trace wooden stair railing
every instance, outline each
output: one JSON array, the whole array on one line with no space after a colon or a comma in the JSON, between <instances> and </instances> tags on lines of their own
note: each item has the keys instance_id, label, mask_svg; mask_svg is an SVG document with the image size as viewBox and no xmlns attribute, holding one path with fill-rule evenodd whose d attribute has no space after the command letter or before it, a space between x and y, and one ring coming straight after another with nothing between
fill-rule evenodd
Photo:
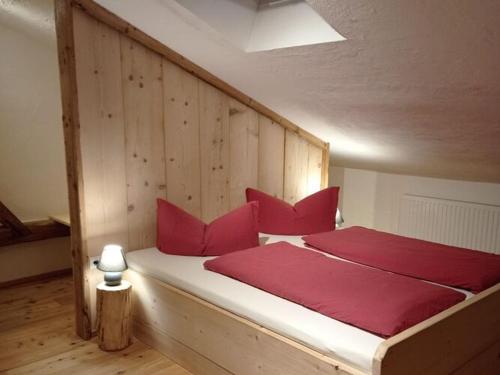
<instances>
[{"instance_id":1,"label":"wooden stair railing","mask_svg":"<svg viewBox=\"0 0 500 375\"><path fill-rule=\"evenodd\" d=\"M13 245L18 243L36 241L52 238L70 236L70 230L68 226L56 222L52 220L46 220L23 223L0 201L0 247L4 246Z\"/></svg>"},{"instance_id":2,"label":"wooden stair railing","mask_svg":"<svg viewBox=\"0 0 500 375\"><path fill-rule=\"evenodd\" d=\"M6 227L10 228L14 232L20 236L25 236L31 234L31 232L28 227L19 220L0 200L0 222Z\"/></svg>"}]
</instances>

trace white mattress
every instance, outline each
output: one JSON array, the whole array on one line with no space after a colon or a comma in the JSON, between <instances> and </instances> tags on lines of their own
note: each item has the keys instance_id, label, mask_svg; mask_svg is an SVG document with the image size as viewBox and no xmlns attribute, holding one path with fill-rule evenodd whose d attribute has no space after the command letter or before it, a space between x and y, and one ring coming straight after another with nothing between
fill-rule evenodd
<instances>
[{"instance_id":1,"label":"white mattress","mask_svg":"<svg viewBox=\"0 0 500 375\"><path fill-rule=\"evenodd\" d=\"M154 248L127 252L127 261L130 268L154 277L195 295L214 304L257 323L276 332L305 344L327 354L332 354L347 361L363 370L371 371L373 357L378 346L384 339L362 330L325 316L294 303L225 276L205 270L203 266L203 262L214 257L194 257L167 255ZM303 242L299 236L281 236L261 234L261 240L270 243L284 240L298 246L303 246Z\"/></svg>"}]
</instances>

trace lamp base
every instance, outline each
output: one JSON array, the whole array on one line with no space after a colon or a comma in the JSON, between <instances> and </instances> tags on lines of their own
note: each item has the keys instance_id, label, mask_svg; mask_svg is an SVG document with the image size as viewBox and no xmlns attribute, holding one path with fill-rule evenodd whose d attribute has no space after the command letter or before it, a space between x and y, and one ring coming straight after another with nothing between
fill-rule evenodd
<instances>
[{"instance_id":1,"label":"lamp base","mask_svg":"<svg viewBox=\"0 0 500 375\"><path fill-rule=\"evenodd\" d=\"M121 284L122 274L122 272L105 272L104 277L105 284L108 286L117 286Z\"/></svg>"}]
</instances>

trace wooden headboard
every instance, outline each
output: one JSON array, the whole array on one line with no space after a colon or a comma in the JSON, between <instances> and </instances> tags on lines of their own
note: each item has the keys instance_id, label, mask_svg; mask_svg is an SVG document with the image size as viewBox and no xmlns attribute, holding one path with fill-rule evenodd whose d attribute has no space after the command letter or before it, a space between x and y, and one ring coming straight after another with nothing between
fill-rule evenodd
<instances>
[{"instance_id":1,"label":"wooden headboard","mask_svg":"<svg viewBox=\"0 0 500 375\"><path fill-rule=\"evenodd\" d=\"M78 332L85 337L90 329L90 297L88 257L98 255L106 243L119 243L128 251L154 246L156 233L156 197L165 198L196 216L208 221L244 203L246 186L255 187L292 203L328 184L328 144L315 137L202 69L89 0L56 0L56 14L72 229L75 278L77 298L81 300Z\"/></svg>"}]
</instances>

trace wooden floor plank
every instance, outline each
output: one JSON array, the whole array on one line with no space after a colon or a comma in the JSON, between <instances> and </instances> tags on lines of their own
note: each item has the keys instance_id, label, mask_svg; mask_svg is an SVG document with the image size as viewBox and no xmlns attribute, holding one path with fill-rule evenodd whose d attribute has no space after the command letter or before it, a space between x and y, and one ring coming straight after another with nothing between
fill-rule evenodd
<instances>
[{"instance_id":1,"label":"wooden floor plank","mask_svg":"<svg viewBox=\"0 0 500 375\"><path fill-rule=\"evenodd\" d=\"M85 341L76 336L73 321L73 290L71 277L57 279L0 289L0 373L5 374L97 374L145 374L190 375L190 373L161 354L134 338L132 345L124 350L116 352L104 352L99 349L95 338L89 341Z\"/></svg>"}]
</instances>

